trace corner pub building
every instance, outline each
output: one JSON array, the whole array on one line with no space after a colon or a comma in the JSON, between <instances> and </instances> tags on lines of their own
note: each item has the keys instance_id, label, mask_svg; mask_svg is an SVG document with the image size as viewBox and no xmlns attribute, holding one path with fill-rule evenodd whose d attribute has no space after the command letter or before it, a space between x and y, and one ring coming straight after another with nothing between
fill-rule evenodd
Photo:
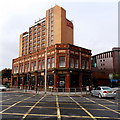
<instances>
[{"instance_id":1,"label":"corner pub building","mask_svg":"<svg viewBox=\"0 0 120 120\"><path fill-rule=\"evenodd\" d=\"M45 87L54 89L57 88L63 88L67 89L72 88L79 88L89 86L91 85L91 50L90 50L80 47L73 45L73 23L66 18L66 11L61 7L57 5L52 8L46 11L46 17L37 21L34 25L29 28L29 32L25 32L20 35L19 56L18 58L12 60L12 72L11 87L15 87L22 88L34 89L38 88L42 91Z\"/></svg>"}]
</instances>

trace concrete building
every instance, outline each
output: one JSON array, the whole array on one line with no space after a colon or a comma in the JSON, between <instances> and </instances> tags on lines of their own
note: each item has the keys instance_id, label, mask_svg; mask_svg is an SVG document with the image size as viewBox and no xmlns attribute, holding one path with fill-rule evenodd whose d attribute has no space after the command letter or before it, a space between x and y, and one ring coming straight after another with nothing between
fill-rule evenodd
<instances>
[{"instance_id":1,"label":"concrete building","mask_svg":"<svg viewBox=\"0 0 120 120\"><path fill-rule=\"evenodd\" d=\"M117 48L113 48L112 51L108 51L95 55L92 57L92 60L93 64L92 62L93 67L97 68L99 71L102 71L106 73L113 73L120 74L120 66L119 68L120 64L120 48L116 47Z\"/></svg>"},{"instance_id":2,"label":"concrete building","mask_svg":"<svg viewBox=\"0 0 120 120\"><path fill-rule=\"evenodd\" d=\"M73 45L74 44L73 35L73 23L67 19L66 18L66 12L63 8L56 5L56 6L46 11L46 17L38 21L32 26L29 28L29 32L24 32L24 33L20 35L20 46L19 57L15 59L13 59L12 66L12 78L11 85L14 87L20 87L24 88L26 86L30 89L34 89L40 87L38 88L43 89L47 87L58 88L63 88L67 89L72 88L79 88L83 87L90 86L91 74L91 50L90 50L80 47Z\"/></svg>"},{"instance_id":3,"label":"concrete building","mask_svg":"<svg viewBox=\"0 0 120 120\"><path fill-rule=\"evenodd\" d=\"M63 8L56 5L56 6L46 11L46 17L35 22L36 23L32 25L34 26L29 27L29 32L25 32L20 35L20 41L19 56L21 56L38 51L46 47L48 47L52 45L62 43L66 43L73 44L73 23L66 18L66 12Z\"/></svg>"},{"instance_id":4,"label":"concrete building","mask_svg":"<svg viewBox=\"0 0 120 120\"><path fill-rule=\"evenodd\" d=\"M109 74L120 74L120 49L119 47L115 47L114 49L113 47L111 51L107 51L102 53L100 53L96 55L92 56L92 79L94 86L101 85L110 85L111 87L111 82L109 76Z\"/></svg>"}]
</instances>

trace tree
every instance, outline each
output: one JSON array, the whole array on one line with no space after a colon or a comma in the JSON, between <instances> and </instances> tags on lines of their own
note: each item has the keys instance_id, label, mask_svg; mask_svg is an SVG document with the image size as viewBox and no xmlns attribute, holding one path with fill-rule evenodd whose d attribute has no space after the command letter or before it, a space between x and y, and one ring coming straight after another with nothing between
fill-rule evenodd
<instances>
[{"instance_id":1,"label":"tree","mask_svg":"<svg viewBox=\"0 0 120 120\"><path fill-rule=\"evenodd\" d=\"M120 74L115 74L114 72L113 77L113 79L120 79Z\"/></svg>"},{"instance_id":2,"label":"tree","mask_svg":"<svg viewBox=\"0 0 120 120\"><path fill-rule=\"evenodd\" d=\"M1 77L2 81L1 81L3 85L3 79L6 78L9 80L10 78L11 80L11 74L12 70L8 68L9 69L6 68L4 69L0 72L1 73Z\"/></svg>"}]
</instances>

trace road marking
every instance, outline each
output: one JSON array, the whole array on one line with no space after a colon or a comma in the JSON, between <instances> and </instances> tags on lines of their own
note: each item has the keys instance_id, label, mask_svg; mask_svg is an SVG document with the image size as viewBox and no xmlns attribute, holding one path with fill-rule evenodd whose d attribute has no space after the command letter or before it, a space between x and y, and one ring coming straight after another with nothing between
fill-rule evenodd
<instances>
[{"instance_id":1,"label":"road marking","mask_svg":"<svg viewBox=\"0 0 120 120\"><path fill-rule=\"evenodd\" d=\"M88 118L88 119L92 117L88 116L75 116L65 115L61 115L61 117L74 118ZM108 117L102 117L94 116L97 120L97 118L100 119L110 119L108 120L112 119L111 120L115 119L116 120L120 120L120 118Z\"/></svg>"},{"instance_id":2,"label":"road marking","mask_svg":"<svg viewBox=\"0 0 120 120\"><path fill-rule=\"evenodd\" d=\"M28 116L46 116L44 117L48 116L53 117L57 117L57 115L53 115L41 114L28 114ZM2 113L0 114L11 115L22 115L23 116L25 114L21 113Z\"/></svg>"},{"instance_id":3,"label":"road marking","mask_svg":"<svg viewBox=\"0 0 120 120\"><path fill-rule=\"evenodd\" d=\"M88 119L92 117L88 116L77 116L65 115L61 115L61 117L74 118L88 118ZM51 117L57 117L57 115L53 115L41 114L30 114L27 116L37 116L35 117L39 116L40 118L40 116L44 117L48 117L46 116ZM95 118L102 119L110 119L108 120L112 119L111 120L115 119L116 120L120 120L120 118L108 117L103 117L95 116ZM22 113L2 113L0 114L7 115L20 115L21 116L25 114Z\"/></svg>"},{"instance_id":4,"label":"road marking","mask_svg":"<svg viewBox=\"0 0 120 120\"><path fill-rule=\"evenodd\" d=\"M53 115L41 114L30 114L27 116L42 116L49 117L47 116L52 117L57 117L57 115Z\"/></svg>"},{"instance_id":5,"label":"road marking","mask_svg":"<svg viewBox=\"0 0 120 120\"><path fill-rule=\"evenodd\" d=\"M42 108L55 109L57 107L47 107L37 106L34 108ZM62 109L74 109L72 110L77 109L81 110L81 108L71 108L63 107L59 107ZM20 107L23 108L21 107L26 108L31 108L33 106L13 106L16 107ZM107 110L105 109L87 109L90 110ZM1 106L10 106L8 105L0 105ZM120 110L116 110L119 111L120 111Z\"/></svg>"},{"instance_id":6,"label":"road marking","mask_svg":"<svg viewBox=\"0 0 120 120\"><path fill-rule=\"evenodd\" d=\"M56 96L56 99L57 111L58 120L61 120L60 109L58 101L58 96Z\"/></svg>"},{"instance_id":7,"label":"road marking","mask_svg":"<svg viewBox=\"0 0 120 120\"><path fill-rule=\"evenodd\" d=\"M108 100L104 99L104 100L114 104L118 104L119 103Z\"/></svg>"},{"instance_id":8,"label":"road marking","mask_svg":"<svg viewBox=\"0 0 120 120\"><path fill-rule=\"evenodd\" d=\"M11 98L9 98L5 100L0 101L0 103L6 101L13 99L15 99L13 97ZM24 95L22 95L17 96L20 97Z\"/></svg>"},{"instance_id":9,"label":"road marking","mask_svg":"<svg viewBox=\"0 0 120 120\"><path fill-rule=\"evenodd\" d=\"M21 102L30 98L34 96L36 95L34 95L30 97L28 97L22 100L17 102L17 103L13 103L15 104L11 105L7 108L1 111L0 112L1 113L2 113L14 106L18 104L19 103L21 103Z\"/></svg>"},{"instance_id":10,"label":"road marking","mask_svg":"<svg viewBox=\"0 0 120 120\"><path fill-rule=\"evenodd\" d=\"M61 117L73 118L71 117L76 118L92 118L89 116L78 116L66 115L61 115Z\"/></svg>"},{"instance_id":11,"label":"road marking","mask_svg":"<svg viewBox=\"0 0 120 120\"><path fill-rule=\"evenodd\" d=\"M67 96L71 98L69 99L71 99L83 110L89 115L92 119L97 120L89 111L86 110L88 109L86 109L82 106L76 101L72 98L73 97Z\"/></svg>"},{"instance_id":12,"label":"road marking","mask_svg":"<svg viewBox=\"0 0 120 120\"><path fill-rule=\"evenodd\" d=\"M26 113L26 115L25 113L21 120L25 119L27 117L25 116L29 116L27 115L34 109L32 108L36 108L34 107L47 95L45 95L37 101Z\"/></svg>"},{"instance_id":13,"label":"road marking","mask_svg":"<svg viewBox=\"0 0 120 120\"><path fill-rule=\"evenodd\" d=\"M0 101L1 104L3 102L6 101L13 99L14 98L10 98L5 100Z\"/></svg>"},{"instance_id":14,"label":"road marking","mask_svg":"<svg viewBox=\"0 0 120 120\"><path fill-rule=\"evenodd\" d=\"M112 117L100 117L96 116L96 118L101 119L108 119L111 120L109 119L114 120L120 120L120 118Z\"/></svg>"},{"instance_id":15,"label":"road marking","mask_svg":"<svg viewBox=\"0 0 120 120\"><path fill-rule=\"evenodd\" d=\"M120 113L115 110L112 109L103 105L99 103L97 103L94 101L88 98L84 97L86 99L94 103L96 103L96 104L105 108L108 110L109 110L115 113L120 114Z\"/></svg>"}]
</instances>

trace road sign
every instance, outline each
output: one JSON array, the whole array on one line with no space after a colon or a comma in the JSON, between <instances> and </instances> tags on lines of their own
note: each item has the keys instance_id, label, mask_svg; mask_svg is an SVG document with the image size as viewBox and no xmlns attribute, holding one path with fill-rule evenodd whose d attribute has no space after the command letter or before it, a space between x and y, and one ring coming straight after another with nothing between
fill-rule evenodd
<instances>
[{"instance_id":1,"label":"road sign","mask_svg":"<svg viewBox=\"0 0 120 120\"><path fill-rule=\"evenodd\" d=\"M113 74L111 72L109 75L109 79L113 79Z\"/></svg>"}]
</instances>

